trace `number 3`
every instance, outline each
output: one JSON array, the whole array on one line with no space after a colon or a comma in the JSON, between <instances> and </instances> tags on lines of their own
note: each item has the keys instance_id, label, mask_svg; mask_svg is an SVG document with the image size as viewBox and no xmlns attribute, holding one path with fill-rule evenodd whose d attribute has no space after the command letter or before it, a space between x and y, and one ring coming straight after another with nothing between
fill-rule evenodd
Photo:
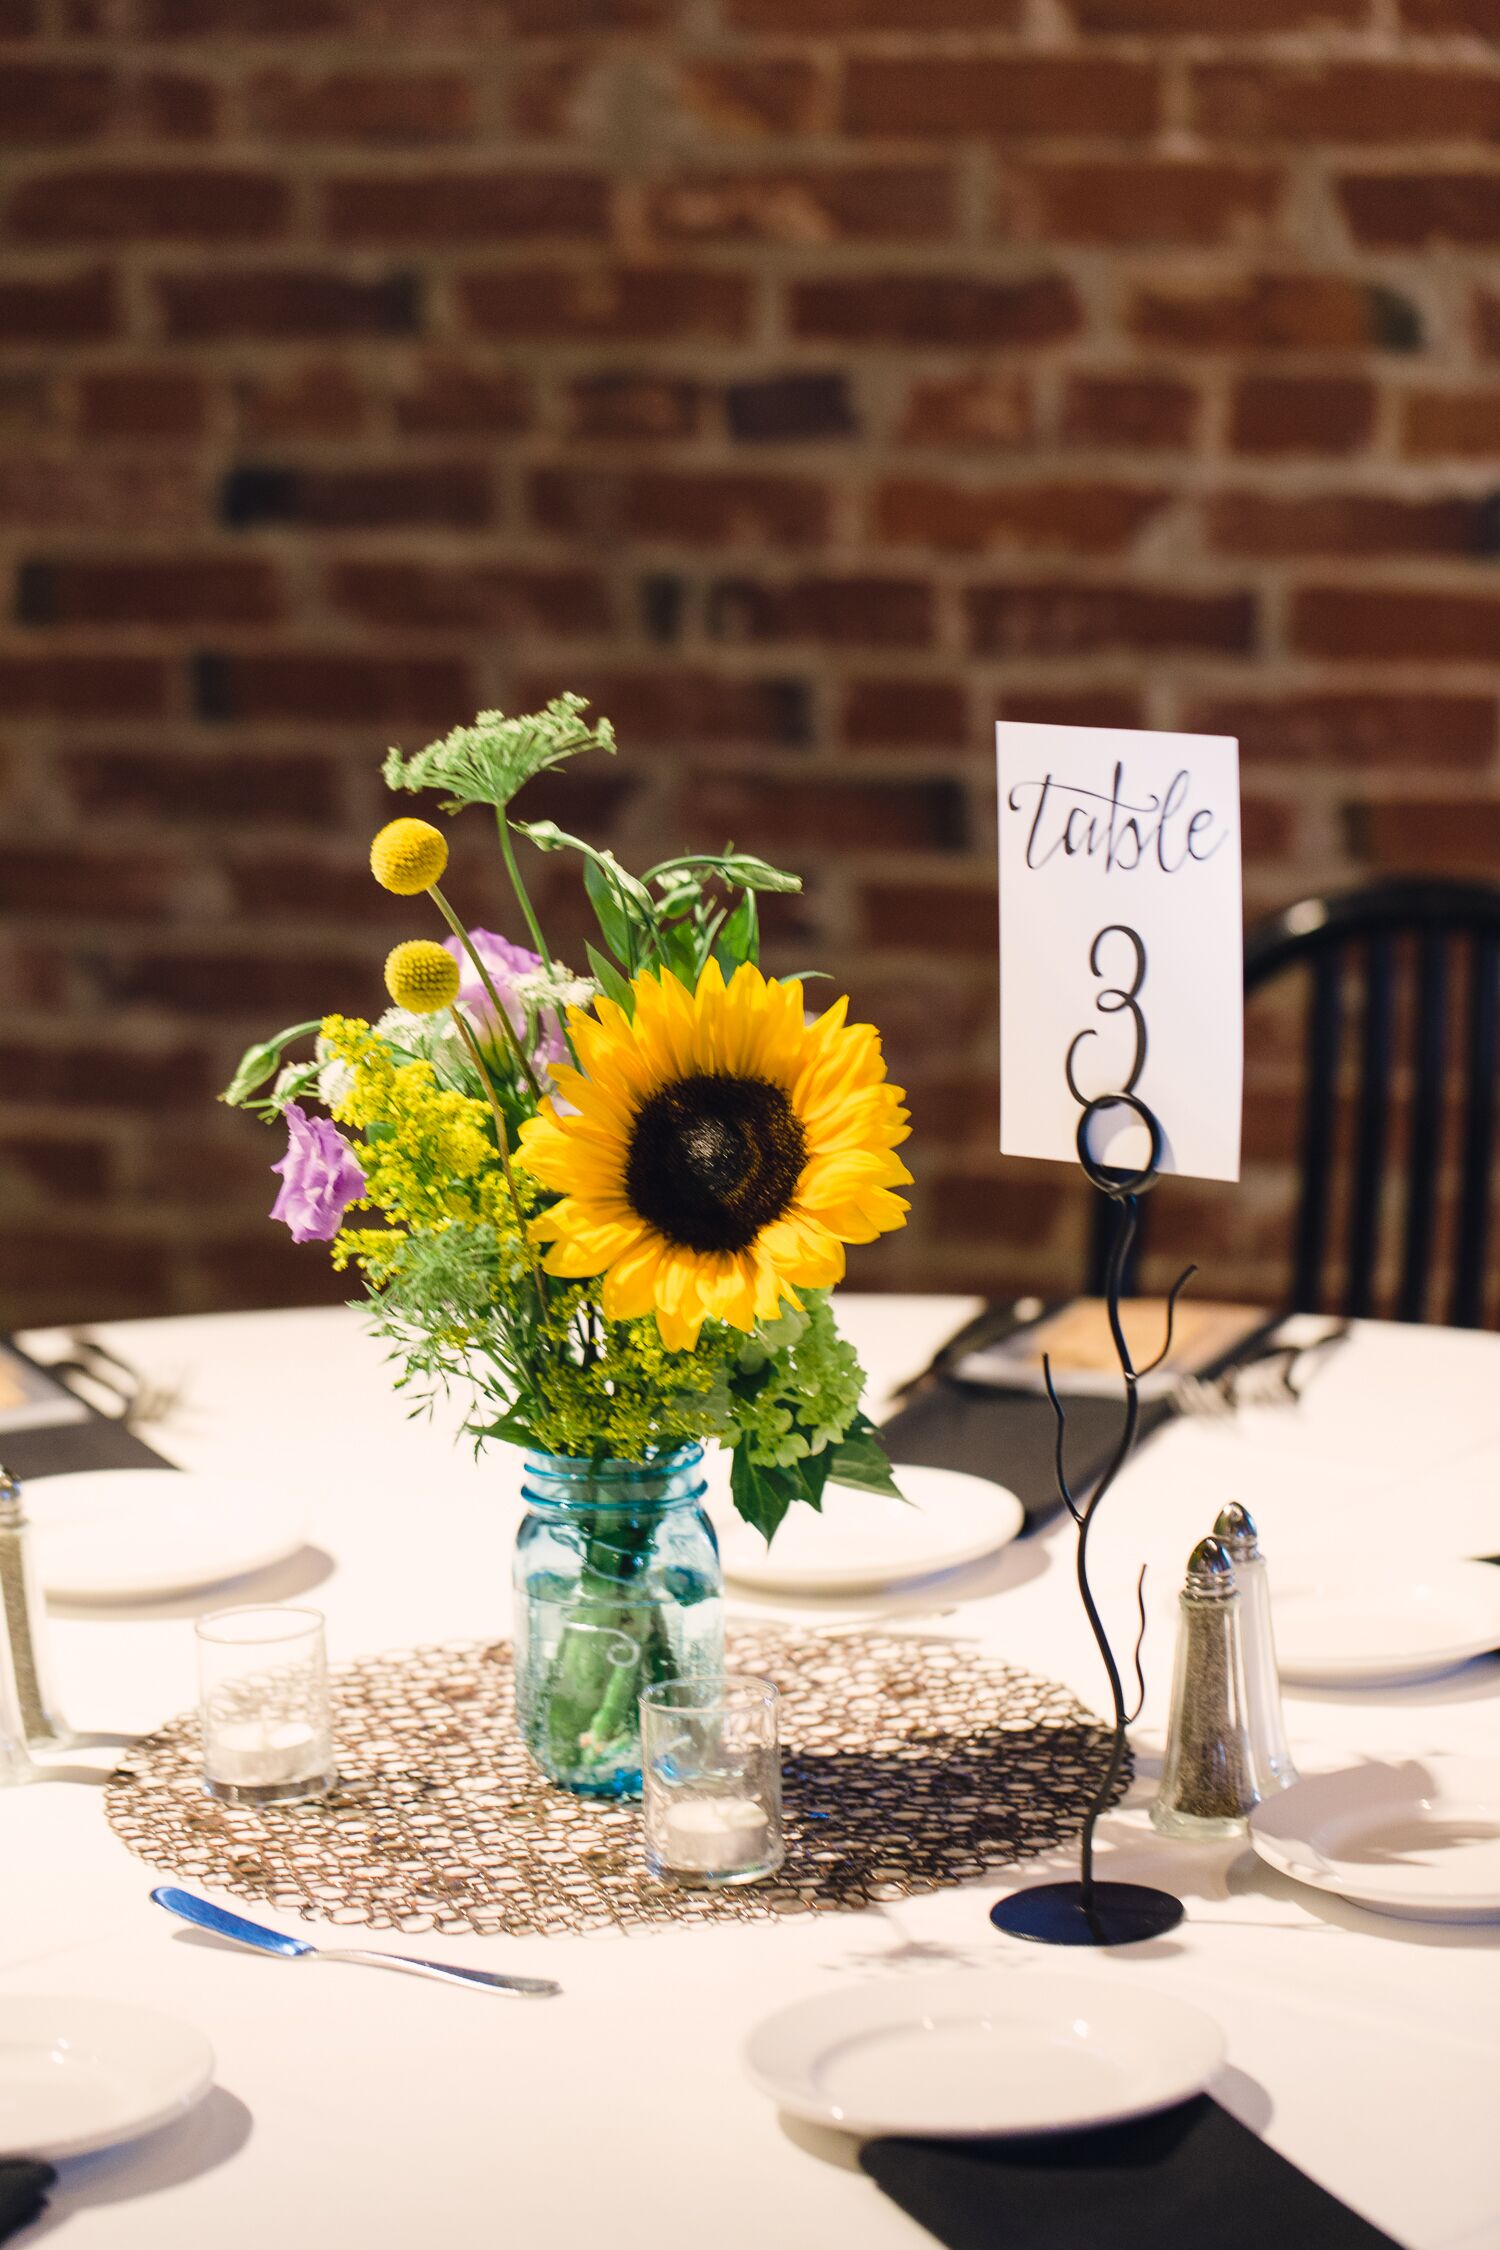
<instances>
[{"instance_id":1,"label":"number 3","mask_svg":"<svg viewBox=\"0 0 1500 2250\"><path fill-rule=\"evenodd\" d=\"M1135 1048L1131 1071L1119 1093L1130 1096L1138 1083L1147 1055L1147 1033L1144 1015L1138 999L1146 977L1146 949L1139 933L1124 924L1107 925L1094 937L1089 956L1090 971L1097 979L1105 973L1099 965L1100 948L1107 937L1117 934L1128 940L1134 951L1135 973L1128 989L1117 986L1106 987L1096 998L1096 1012L1108 1014L1128 1012L1134 1024ZM1080 1090L1074 1071L1075 1055L1085 1040L1098 1036L1097 1028L1090 1027L1077 1034L1066 1051L1065 1072L1068 1089L1080 1106L1088 1110L1092 1099Z\"/></svg>"}]
</instances>

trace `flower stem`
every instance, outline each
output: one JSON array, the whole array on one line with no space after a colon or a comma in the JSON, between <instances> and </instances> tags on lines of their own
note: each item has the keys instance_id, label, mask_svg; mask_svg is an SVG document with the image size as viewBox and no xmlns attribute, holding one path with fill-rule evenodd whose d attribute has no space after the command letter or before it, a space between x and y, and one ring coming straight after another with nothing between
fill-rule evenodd
<instances>
[{"instance_id":1,"label":"flower stem","mask_svg":"<svg viewBox=\"0 0 1500 2250\"><path fill-rule=\"evenodd\" d=\"M473 963L496 1015L498 1029L506 1040L535 1100L541 1104L542 1090L532 1065L516 1032L508 1012L502 1003L487 969L464 926L455 915L435 882L430 888L430 895Z\"/></svg>"},{"instance_id":2,"label":"flower stem","mask_svg":"<svg viewBox=\"0 0 1500 2250\"><path fill-rule=\"evenodd\" d=\"M496 816L500 842L508 873L519 905L536 950L548 970L553 969L553 960L520 873L514 850L506 807L496 806Z\"/></svg>"},{"instance_id":3,"label":"flower stem","mask_svg":"<svg viewBox=\"0 0 1500 2250\"><path fill-rule=\"evenodd\" d=\"M542 1317L546 1319L549 1310L544 1276L530 1237L526 1218L520 1201L512 1167L506 1126L495 1089L478 1047L459 1007L455 1004L450 1012L478 1072L491 1108L505 1178L516 1221L521 1244L530 1266Z\"/></svg>"}]
</instances>

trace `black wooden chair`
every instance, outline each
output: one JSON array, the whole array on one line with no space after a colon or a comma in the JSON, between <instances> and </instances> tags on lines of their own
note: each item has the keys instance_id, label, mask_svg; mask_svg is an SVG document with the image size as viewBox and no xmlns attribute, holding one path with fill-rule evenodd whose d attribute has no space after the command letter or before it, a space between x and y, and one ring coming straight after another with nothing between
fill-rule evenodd
<instances>
[{"instance_id":1,"label":"black wooden chair","mask_svg":"<svg viewBox=\"0 0 1500 2250\"><path fill-rule=\"evenodd\" d=\"M1487 1252L1496 1155L1497 1018L1500 1014L1500 886L1422 879L1391 881L1294 905L1248 933L1245 954L1246 998L1288 973L1303 972L1307 980L1300 1132L1300 1183L1290 1242L1291 1281L1284 1302L1297 1309L1483 1326L1487 1307ZM1102 1203L1095 1215L1090 1288L1101 1293L1109 1213ZM1441 1199L1445 1173L1457 1189L1450 1205ZM1382 1262L1382 1251L1400 1242L1398 1260ZM1394 1287L1381 1292L1382 1270L1390 1271ZM1352 1089L1353 1122L1343 1114ZM1392 1131L1399 1108L1405 1132Z\"/></svg>"}]
</instances>

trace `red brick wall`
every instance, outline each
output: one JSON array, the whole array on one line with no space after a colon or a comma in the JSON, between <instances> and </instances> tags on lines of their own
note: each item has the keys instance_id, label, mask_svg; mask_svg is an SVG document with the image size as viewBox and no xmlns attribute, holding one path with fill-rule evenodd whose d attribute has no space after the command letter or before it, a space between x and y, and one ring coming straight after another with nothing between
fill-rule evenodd
<instances>
[{"instance_id":1,"label":"red brick wall","mask_svg":"<svg viewBox=\"0 0 1500 2250\"><path fill-rule=\"evenodd\" d=\"M415 744L473 711L579 686L616 718L628 755L546 800L635 854L726 836L802 863L810 890L779 927L779 963L827 962L882 1023L917 1112L917 1223L861 1269L886 1284L1061 1285L1081 1258L1084 1200L1059 1173L994 1157L990 727L996 713L1238 730L1244 739L1251 909L1393 866L1496 872L1500 383L1500 10L1493 0L393 0L0 0L0 132L8 146L0 275L0 521L9 590L0 641L0 1265L11 1319L268 1301L331 1290L322 1260L264 1223L272 1137L209 1102L246 1036L327 1006L375 1007L382 947L421 925L363 872L385 742ZM1286 1042L1255 1038L1248 1183L1237 1198L1172 1191L1218 1287L1256 1287L1274 1260L1284 1198ZM498 883L477 820L454 888L476 919L497 913Z\"/></svg>"}]
</instances>

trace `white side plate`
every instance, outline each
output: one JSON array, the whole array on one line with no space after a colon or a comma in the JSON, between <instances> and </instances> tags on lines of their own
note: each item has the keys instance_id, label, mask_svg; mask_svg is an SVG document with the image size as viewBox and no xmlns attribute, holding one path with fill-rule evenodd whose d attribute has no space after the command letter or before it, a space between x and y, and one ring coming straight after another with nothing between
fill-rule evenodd
<instances>
[{"instance_id":1,"label":"white side plate","mask_svg":"<svg viewBox=\"0 0 1500 2250\"><path fill-rule=\"evenodd\" d=\"M713 1512L726 1578L764 1592L843 1593L880 1588L973 1562L1009 1544L1025 1522L1021 1504L1009 1490L979 1477L945 1469L898 1466L895 1471L904 1499L827 1486L821 1511L794 1505L768 1548L761 1534L732 1512L726 1475L720 1470L713 1481Z\"/></svg>"},{"instance_id":2,"label":"white side plate","mask_svg":"<svg viewBox=\"0 0 1500 2250\"><path fill-rule=\"evenodd\" d=\"M212 2082L214 2059L208 2040L196 2029L146 2008L85 1998L23 1995L0 1998L0 2155L52 2160L106 2147L137 2137L174 2120L200 2099Z\"/></svg>"},{"instance_id":3,"label":"white side plate","mask_svg":"<svg viewBox=\"0 0 1500 2250\"><path fill-rule=\"evenodd\" d=\"M1500 1648L1500 1567L1480 1562L1446 1560L1371 1573L1336 1568L1292 1570L1284 1577L1273 1568L1271 1584L1278 1668L1287 1680L1329 1685L1398 1680L1436 1673Z\"/></svg>"},{"instance_id":4,"label":"white side plate","mask_svg":"<svg viewBox=\"0 0 1500 2250\"><path fill-rule=\"evenodd\" d=\"M303 1543L305 1504L269 1479L264 1484L206 1475L147 1468L75 1472L29 1481L25 1495L27 1511L35 1523L40 1576L46 1593L64 1601L118 1601L170 1595L218 1584L283 1559Z\"/></svg>"},{"instance_id":5,"label":"white side plate","mask_svg":"<svg viewBox=\"0 0 1500 2250\"><path fill-rule=\"evenodd\" d=\"M1330 1774L1309 1776L1256 1807L1250 1818L1250 1836L1257 1853L1272 1866L1306 1884L1385 1911L1421 1919L1482 1920L1500 1918L1500 1758L1433 1757L1396 1764L1368 1764Z\"/></svg>"},{"instance_id":6,"label":"white side plate","mask_svg":"<svg viewBox=\"0 0 1500 2250\"><path fill-rule=\"evenodd\" d=\"M1168 2108L1200 2091L1224 2060L1224 2037L1214 2020L1187 2004L1116 1979L1011 1970L907 1977L857 1984L793 2005L764 2021L751 2033L743 2055L751 2079L784 2109L807 2120L859 2135L908 2134L940 2138L1034 2134L1102 2125Z\"/></svg>"}]
</instances>

